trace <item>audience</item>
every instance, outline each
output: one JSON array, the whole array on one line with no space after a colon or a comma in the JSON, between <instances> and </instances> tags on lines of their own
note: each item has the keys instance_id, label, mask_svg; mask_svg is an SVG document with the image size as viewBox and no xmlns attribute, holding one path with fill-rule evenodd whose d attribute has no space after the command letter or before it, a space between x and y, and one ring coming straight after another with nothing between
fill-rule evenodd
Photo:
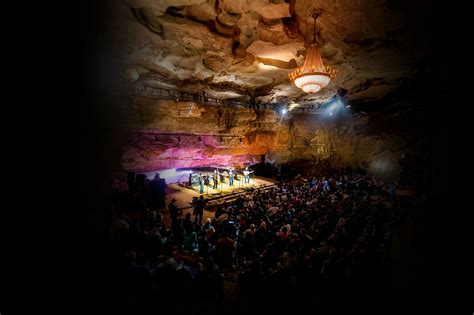
<instances>
[{"instance_id":1,"label":"audience","mask_svg":"<svg viewBox=\"0 0 474 315\"><path fill-rule=\"evenodd\" d=\"M124 242L123 249L129 259L125 269L130 279L136 278L143 283L145 278L155 281L157 287L166 291L166 285L173 281L187 283L195 289L195 298L207 292L221 301L224 277L234 275L240 286L241 295L250 297L264 287L265 294L290 297L297 293L300 300L311 300L318 296L323 299L332 291L341 295L364 283L377 256L387 252L390 238L390 227L394 220L395 214L392 206L396 192L396 185L379 183L365 174L346 174L321 177L301 176L292 181L284 181L269 189L257 189L243 194L232 203L219 205L214 213L214 218L207 218L201 226L205 202L202 198L194 210L194 219L188 212L182 220L182 211L177 208L173 199L169 206L171 225L165 227L162 214L153 212L139 217L138 222L132 222L123 211L111 222L111 240L119 241L134 239L136 242ZM178 251L182 251L191 257L184 263L178 263L172 258ZM144 248L143 256L148 260L143 266L137 267L135 253ZM277 306L281 301L275 298L274 302ZM173 284L176 290L180 290L178 284ZM142 247L141 242L148 244Z\"/></svg>"}]
</instances>

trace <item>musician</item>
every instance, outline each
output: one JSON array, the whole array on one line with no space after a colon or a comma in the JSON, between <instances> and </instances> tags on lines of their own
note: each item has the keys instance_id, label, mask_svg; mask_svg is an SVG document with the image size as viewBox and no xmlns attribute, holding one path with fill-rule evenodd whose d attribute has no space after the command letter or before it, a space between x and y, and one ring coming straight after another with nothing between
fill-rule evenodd
<instances>
[{"instance_id":1,"label":"musician","mask_svg":"<svg viewBox=\"0 0 474 315\"><path fill-rule=\"evenodd\" d=\"M233 186L234 180L234 173L233 169L230 169L229 172L229 186Z\"/></svg>"},{"instance_id":2,"label":"musician","mask_svg":"<svg viewBox=\"0 0 474 315\"><path fill-rule=\"evenodd\" d=\"M199 180L200 190L200 194L203 194L204 192L204 178L202 174L203 173L200 173Z\"/></svg>"},{"instance_id":3,"label":"musician","mask_svg":"<svg viewBox=\"0 0 474 315\"><path fill-rule=\"evenodd\" d=\"M214 181L213 185L213 189L217 189L218 187L218 182L219 174L217 170L218 169L214 170L213 181Z\"/></svg>"},{"instance_id":4,"label":"musician","mask_svg":"<svg viewBox=\"0 0 474 315\"><path fill-rule=\"evenodd\" d=\"M247 167L246 166L243 172L245 178L244 182L246 183L250 183L250 173L253 173L247 169L249 168Z\"/></svg>"}]
</instances>

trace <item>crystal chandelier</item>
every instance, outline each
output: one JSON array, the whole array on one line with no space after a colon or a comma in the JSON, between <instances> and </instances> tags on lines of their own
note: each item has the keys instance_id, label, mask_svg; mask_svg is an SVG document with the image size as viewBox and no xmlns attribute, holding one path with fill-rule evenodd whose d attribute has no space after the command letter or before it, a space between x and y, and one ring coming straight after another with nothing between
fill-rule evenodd
<instances>
[{"instance_id":1,"label":"crystal chandelier","mask_svg":"<svg viewBox=\"0 0 474 315\"><path fill-rule=\"evenodd\" d=\"M314 29L313 42L308 46L307 53L303 66L299 67L294 71L289 74L289 78L293 81L296 86L307 93L313 93L317 92L328 85L331 79L335 77L336 71L328 66L324 66L322 59L317 47L316 40L316 19L319 14L313 14L314 22Z\"/></svg>"}]
</instances>

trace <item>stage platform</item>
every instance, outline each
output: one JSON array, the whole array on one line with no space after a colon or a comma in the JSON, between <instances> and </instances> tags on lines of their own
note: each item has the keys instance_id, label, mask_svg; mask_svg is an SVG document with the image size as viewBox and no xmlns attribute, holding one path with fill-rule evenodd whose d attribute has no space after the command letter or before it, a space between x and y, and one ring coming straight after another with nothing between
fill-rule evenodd
<instances>
[{"instance_id":1,"label":"stage platform","mask_svg":"<svg viewBox=\"0 0 474 315\"><path fill-rule=\"evenodd\" d=\"M218 189L214 189L210 186L205 185L203 195L205 199L208 199L208 205L211 209L213 206L226 200L233 200L240 194L255 189L269 187L274 185L277 181L273 179L254 176L251 178L250 183L246 184L235 181L233 187L230 187L228 183L219 184ZM160 211L164 216L165 224L169 225L170 221L168 209L168 205L172 199L177 199L176 203L177 207L183 210L183 215L189 212L192 213L191 203L194 197L198 197L202 194L198 193L200 189L199 185L191 187L176 183L167 184L166 191L166 207ZM214 217L213 211L204 210L203 223L207 217Z\"/></svg>"}]
</instances>

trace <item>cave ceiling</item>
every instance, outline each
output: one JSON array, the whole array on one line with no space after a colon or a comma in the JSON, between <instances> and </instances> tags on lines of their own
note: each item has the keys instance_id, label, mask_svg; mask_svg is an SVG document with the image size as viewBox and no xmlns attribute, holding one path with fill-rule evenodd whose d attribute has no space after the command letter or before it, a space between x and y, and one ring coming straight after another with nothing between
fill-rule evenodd
<instances>
[{"instance_id":1,"label":"cave ceiling","mask_svg":"<svg viewBox=\"0 0 474 315\"><path fill-rule=\"evenodd\" d=\"M162 1L142 0L127 0L120 3L120 15L122 26L120 40L126 48L122 57L125 66L124 75L126 80L151 86L174 89L195 93L205 92L208 96L225 99L255 100L262 103L289 102L323 104L342 91L348 101L374 100L380 99L398 89L401 83L414 77L418 66L424 57L424 48L412 26L413 14L405 7L381 0L340 0L336 1L296 0L287 1L277 0L166 0ZM338 71L336 78L324 89L314 94L308 94L295 87L288 77L288 73L303 63L306 51L305 45L311 41L313 34L313 15L314 11L319 13L316 26L318 42L324 62Z\"/></svg>"}]
</instances>

